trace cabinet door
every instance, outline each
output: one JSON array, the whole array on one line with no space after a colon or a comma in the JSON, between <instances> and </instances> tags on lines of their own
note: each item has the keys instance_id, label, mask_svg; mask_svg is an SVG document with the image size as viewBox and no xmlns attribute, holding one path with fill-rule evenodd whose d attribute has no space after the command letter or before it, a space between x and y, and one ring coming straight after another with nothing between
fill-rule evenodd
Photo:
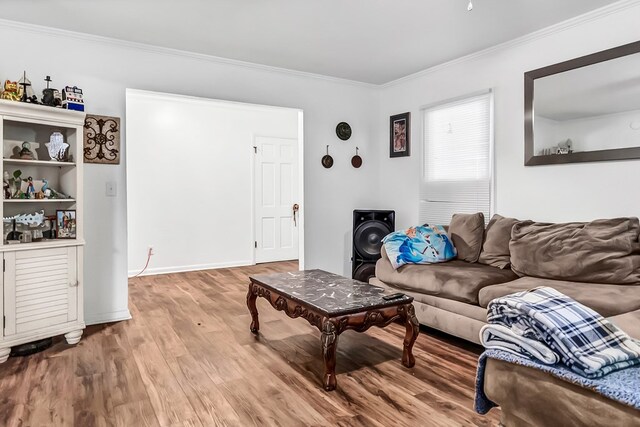
<instances>
[{"instance_id":1,"label":"cabinet door","mask_svg":"<svg viewBox=\"0 0 640 427\"><path fill-rule=\"evenodd\" d=\"M5 336L30 332L36 330L69 322L77 319L77 274L76 247L71 247L10 252L4 254L5 265L4 280Z\"/></svg>"}]
</instances>

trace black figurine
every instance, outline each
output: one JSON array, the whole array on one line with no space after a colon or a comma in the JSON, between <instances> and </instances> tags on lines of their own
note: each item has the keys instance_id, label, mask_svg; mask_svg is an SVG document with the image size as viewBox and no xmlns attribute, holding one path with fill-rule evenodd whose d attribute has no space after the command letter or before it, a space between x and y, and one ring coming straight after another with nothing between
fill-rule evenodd
<instances>
[{"instance_id":1,"label":"black figurine","mask_svg":"<svg viewBox=\"0 0 640 427\"><path fill-rule=\"evenodd\" d=\"M22 86L22 95L20 101L23 102L38 104L38 100L36 94L29 95L30 92L33 92L31 82L26 77L26 70L23 74L23 78L19 81L19 85Z\"/></svg>"},{"instance_id":2,"label":"black figurine","mask_svg":"<svg viewBox=\"0 0 640 427\"><path fill-rule=\"evenodd\" d=\"M46 76L45 80L47 83L47 88L43 90L42 104L47 106L56 107L62 107L62 98L60 92L56 89L48 87L51 81L50 76Z\"/></svg>"}]
</instances>

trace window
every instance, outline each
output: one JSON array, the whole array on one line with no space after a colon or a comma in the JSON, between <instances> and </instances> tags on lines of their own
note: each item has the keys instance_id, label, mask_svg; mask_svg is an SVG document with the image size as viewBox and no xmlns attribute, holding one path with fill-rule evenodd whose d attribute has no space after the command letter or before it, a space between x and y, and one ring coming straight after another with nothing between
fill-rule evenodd
<instances>
[{"instance_id":1,"label":"window","mask_svg":"<svg viewBox=\"0 0 640 427\"><path fill-rule=\"evenodd\" d=\"M492 92L450 102L425 109L423 117L423 164L421 181L420 210L419 216L421 223L448 224L453 213L468 213L483 212L487 222L490 217L491 195L492 143L493 135Z\"/></svg>"}]
</instances>

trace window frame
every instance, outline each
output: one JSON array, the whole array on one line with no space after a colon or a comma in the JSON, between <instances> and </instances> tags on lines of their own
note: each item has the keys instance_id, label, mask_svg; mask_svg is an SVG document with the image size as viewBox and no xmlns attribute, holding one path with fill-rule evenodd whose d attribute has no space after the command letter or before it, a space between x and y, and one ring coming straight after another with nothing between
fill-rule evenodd
<instances>
[{"instance_id":1,"label":"window frame","mask_svg":"<svg viewBox=\"0 0 640 427\"><path fill-rule=\"evenodd\" d=\"M420 114L420 129L421 139L418 150L420 158L419 187L417 205L418 218L421 220L420 215L420 205L422 201L422 190L426 173L425 169L426 165L425 159L426 143L425 115L427 114L428 110L477 97L487 95L489 99L489 185L489 217L485 219L485 225L496 212L496 191L495 168L495 93L493 88L483 90L474 92L438 101L428 104L420 106L419 110Z\"/></svg>"}]
</instances>

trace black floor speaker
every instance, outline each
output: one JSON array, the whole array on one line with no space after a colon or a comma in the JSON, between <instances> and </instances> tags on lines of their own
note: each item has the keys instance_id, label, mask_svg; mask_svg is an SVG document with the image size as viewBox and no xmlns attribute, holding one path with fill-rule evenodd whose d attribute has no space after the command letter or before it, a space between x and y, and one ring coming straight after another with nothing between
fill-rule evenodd
<instances>
[{"instance_id":1,"label":"black floor speaker","mask_svg":"<svg viewBox=\"0 0 640 427\"><path fill-rule=\"evenodd\" d=\"M395 211L391 210L353 210L352 266L352 278L360 281L367 282L371 277L375 277L375 266L376 262L381 256L382 239L388 234L395 230Z\"/></svg>"}]
</instances>

